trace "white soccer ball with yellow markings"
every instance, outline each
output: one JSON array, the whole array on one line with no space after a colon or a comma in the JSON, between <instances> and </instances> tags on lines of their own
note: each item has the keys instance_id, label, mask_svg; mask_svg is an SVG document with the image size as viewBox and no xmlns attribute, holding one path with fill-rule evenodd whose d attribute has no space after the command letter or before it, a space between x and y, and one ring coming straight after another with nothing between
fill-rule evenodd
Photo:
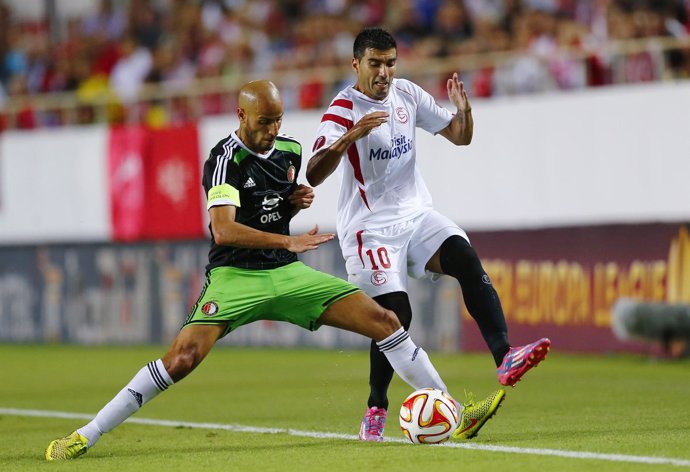
<instances>
[{"instance_id":1,"label":"white soccer ball with yellow markings","mask_svg":"<svg viewBox=\"0 0 690 472\"><path fill-rule=\"evenodd\" d=\"M399 420L403 434L414 444L437 444L446 441L458 427L459 417L457 408L451 396L441 390L430 388L423 388L412 393L402 403Z\"/></svg>"}]
</instances>

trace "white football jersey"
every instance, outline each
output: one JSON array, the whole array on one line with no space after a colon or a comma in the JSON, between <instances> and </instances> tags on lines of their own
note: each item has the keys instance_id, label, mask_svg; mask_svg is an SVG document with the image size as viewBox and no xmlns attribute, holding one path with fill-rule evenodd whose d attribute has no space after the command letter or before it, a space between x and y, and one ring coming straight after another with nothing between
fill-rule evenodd
<instances>
[{"instance_id":1,"label":"white football jersey","mask_svg":"<svg viewBox=\"0 0 690 472\"><path fill-rule=\"evenodd\" d=\"M356 231L371 228L380 228L411 219L432 208L431 197L416 164L415 130L417 126L435 135L448 125L453 115L447 110L437 104L432 96L414 83L403 79L393 79L388 96L383 100L375 100L351 87L342 90L335 98L323 116L312 151L312 156L325 146L330 146L365 115L377 111L386 111L389 115L389 120L349 147L338 167L341 178L337 217L337 231L341 240Z\"/></svg>"}]
</instances>

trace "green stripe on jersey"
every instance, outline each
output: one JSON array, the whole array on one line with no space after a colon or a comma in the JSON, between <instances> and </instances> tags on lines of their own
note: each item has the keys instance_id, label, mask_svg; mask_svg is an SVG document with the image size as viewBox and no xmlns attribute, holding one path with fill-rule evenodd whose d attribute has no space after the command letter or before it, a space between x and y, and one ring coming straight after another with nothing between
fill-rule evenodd
<instances>
[{"instance_id":1,"label":"green stripe on jersey","mask_svg":"<svg viewBox=\"0 0 690 472\"><path fill-rule=\"evenodd\" d=\"M250 155L250 153L246 150L242 148L239 148L235 153L233 157L234 162L239 165L246 157Z\"/></svg>"},{"instance_id":2,"label":"green stripe on jersey","mask_svg":"<svg viewBox=\"0 0 690 472\"><path fill-rule=\"evenodd\" d=\"M275 148L281 151L286 151L291 152L298 155L301 155L302 149L300 144L294 141L288 140L283 140L279 138L275 142Z\"/></svg>"}]
</instances>

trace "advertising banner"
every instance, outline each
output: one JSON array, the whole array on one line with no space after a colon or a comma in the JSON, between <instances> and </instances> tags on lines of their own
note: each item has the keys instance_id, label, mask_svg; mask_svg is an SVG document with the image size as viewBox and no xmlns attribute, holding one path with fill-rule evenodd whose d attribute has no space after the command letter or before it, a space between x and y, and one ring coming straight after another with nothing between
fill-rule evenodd
<instances>
[{"instance_id":1,"label":"advertising banner","mask_svg":"<svg viewBox=\"0 0 690 472\"><path fill-rule=\"evenodd\" d=\"M201 173L199 166L199 143L196 125L187 125L162 129L151 129L139 126L115 127L111 129L108 144L108 163L110 182L111 216L113 240L123 242L141 240L180 239L201 238L204 234L202 216L203 208L200 195Z\"/></svg>"},{"instance_id":2,"label":"advertising banner","mask_svg":"<svg viewBox=\"0 0 690 472\"><path fill-rule=\"evenodd\" d=\"M563 228L526 231L477 232L469 235L501 299L508 323L511 343L522 344L541 336L551 337L555 349L566 351L607 352L660 350L661 343L643 343L617 339L612 332L612 308L619 299L626 298L648 302L690 303L690 240L686 226L669 224L646 224ZM462 348L469 350L486 350L485 344L466 307L462 306L463 317Z\"/></svg>"},{"instance_id":3,"label":"advertising banner","mask_svg":"<svg viewBox=\"0 0 690 472\"><path fill-rule=\"evenodd\" d=\"M48 246L0 247L0 342L57 342L83 344L129 344L168 343L174 338L196 301L204 284L209 244L207 240L126 244L89 244ZM410 287L413 309L419 318L411 330L417 342L432 350L456 351L458 347L459 312L457 304L457 284L448 278L442 283L433 284L428 281L414 281ZM241 346L348 348L368 348L370 340L360 335L324 326L315 333L287 323L266 320L244 326L222 339L220 343ZM344 264L336 241L299 256L306 264L344 279Z\"/></svg>"},{"instance_id":4,"label":"advertising banner","mask_svg":"<svg viewBox=\"0 0 690 472\"><path fill-rule=\"evenodd\" d=\"M153 240L158 239L190 239L203 237L202 211L205 211L201 201L201 170L199 166L199 143L196 125L181 126L147 131L148 139L144 163L145 179L145 220L142 233L143 239Z\"/></svg>"},{"instance_id":5,"label":"advertising banner","mask_svg":"<svg viewBox=\"0 0 690 472\"><path fill-rule=\"evenodd\" d=\"M111 128L109 133L107 150L111 217L112 239L118 241L132 241L141 237L145 218L145 195L144 156L146 140L146 131L140 126L121 126Z\"/></svg>"},{"instance_id":6,"label":"advertising banner","mask_svg":"<svg viewBox=\"0 0 690 472\"><path fill-rule=\"evenodd\" d=\"M652 303L690 303L690 237L686 225L654 224L566 228L542 230L475 233L469 235L503 303L512 343L522 344L546 335L552 339L554 351L599 353L624 352L661 353L662 340L642 341L617 338L612 329L612 308L622 297ZM123 343L167 343L175 336L203 288L209 243L205 240L124 244L85 244L38 246L0 247L0 342L66 342L84 344ZM408 290L413 314L411 333L417 343L428 350L488 352L480 333L464 306L458 282L449 276L435 282L411 279ZM316 334L286 323L263 321L240 328L222 340L226 344L252 346L298 346L366 348L370 341L358 335L323 326ZM344 264L336 240L300 257L307 265L346 279Z\"/></svg>"}]
</instances>

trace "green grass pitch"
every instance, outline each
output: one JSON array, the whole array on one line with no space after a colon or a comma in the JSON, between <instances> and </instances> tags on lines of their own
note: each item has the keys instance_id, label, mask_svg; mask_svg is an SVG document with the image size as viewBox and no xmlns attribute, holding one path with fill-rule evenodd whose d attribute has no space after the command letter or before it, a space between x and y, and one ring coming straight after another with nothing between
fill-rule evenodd
<instances>
[{"instance_id":1,"label":"green grass pitch","mask_svg":"<svg viewBox=\"0 0 690 472\"><path fill-rule=\"evenodd\" d=\"M508 388L505 404L474 440L467 443L471 447L417 446L400 442L364 443L354 441L368 393L368 356L367 352L304 350L216 348L195 372L145 406L134 418L256 427L256 431L230 431L211 427L126 423L107 435L85 456L66 463L47 463L42 456L48 442L84 424L86 420L23 415L23 409L94 415L145 363L161 356L165 347L81 347L50 345L0 345L0 471L231 471L529 471L619 471L690 470L690 363L686 361L658 361L636 356L576 356L559 353L556 345L548 359L513 389ZM498 387L490 355L430 353L453 395L461 399L466 388L480 398ZM397 408L411 389L396 377L390 390L391 412L386 430L388 438L402 439L397 420ZM348 435L331 437L321 433Z\"/></svg>"}]
</instances>

